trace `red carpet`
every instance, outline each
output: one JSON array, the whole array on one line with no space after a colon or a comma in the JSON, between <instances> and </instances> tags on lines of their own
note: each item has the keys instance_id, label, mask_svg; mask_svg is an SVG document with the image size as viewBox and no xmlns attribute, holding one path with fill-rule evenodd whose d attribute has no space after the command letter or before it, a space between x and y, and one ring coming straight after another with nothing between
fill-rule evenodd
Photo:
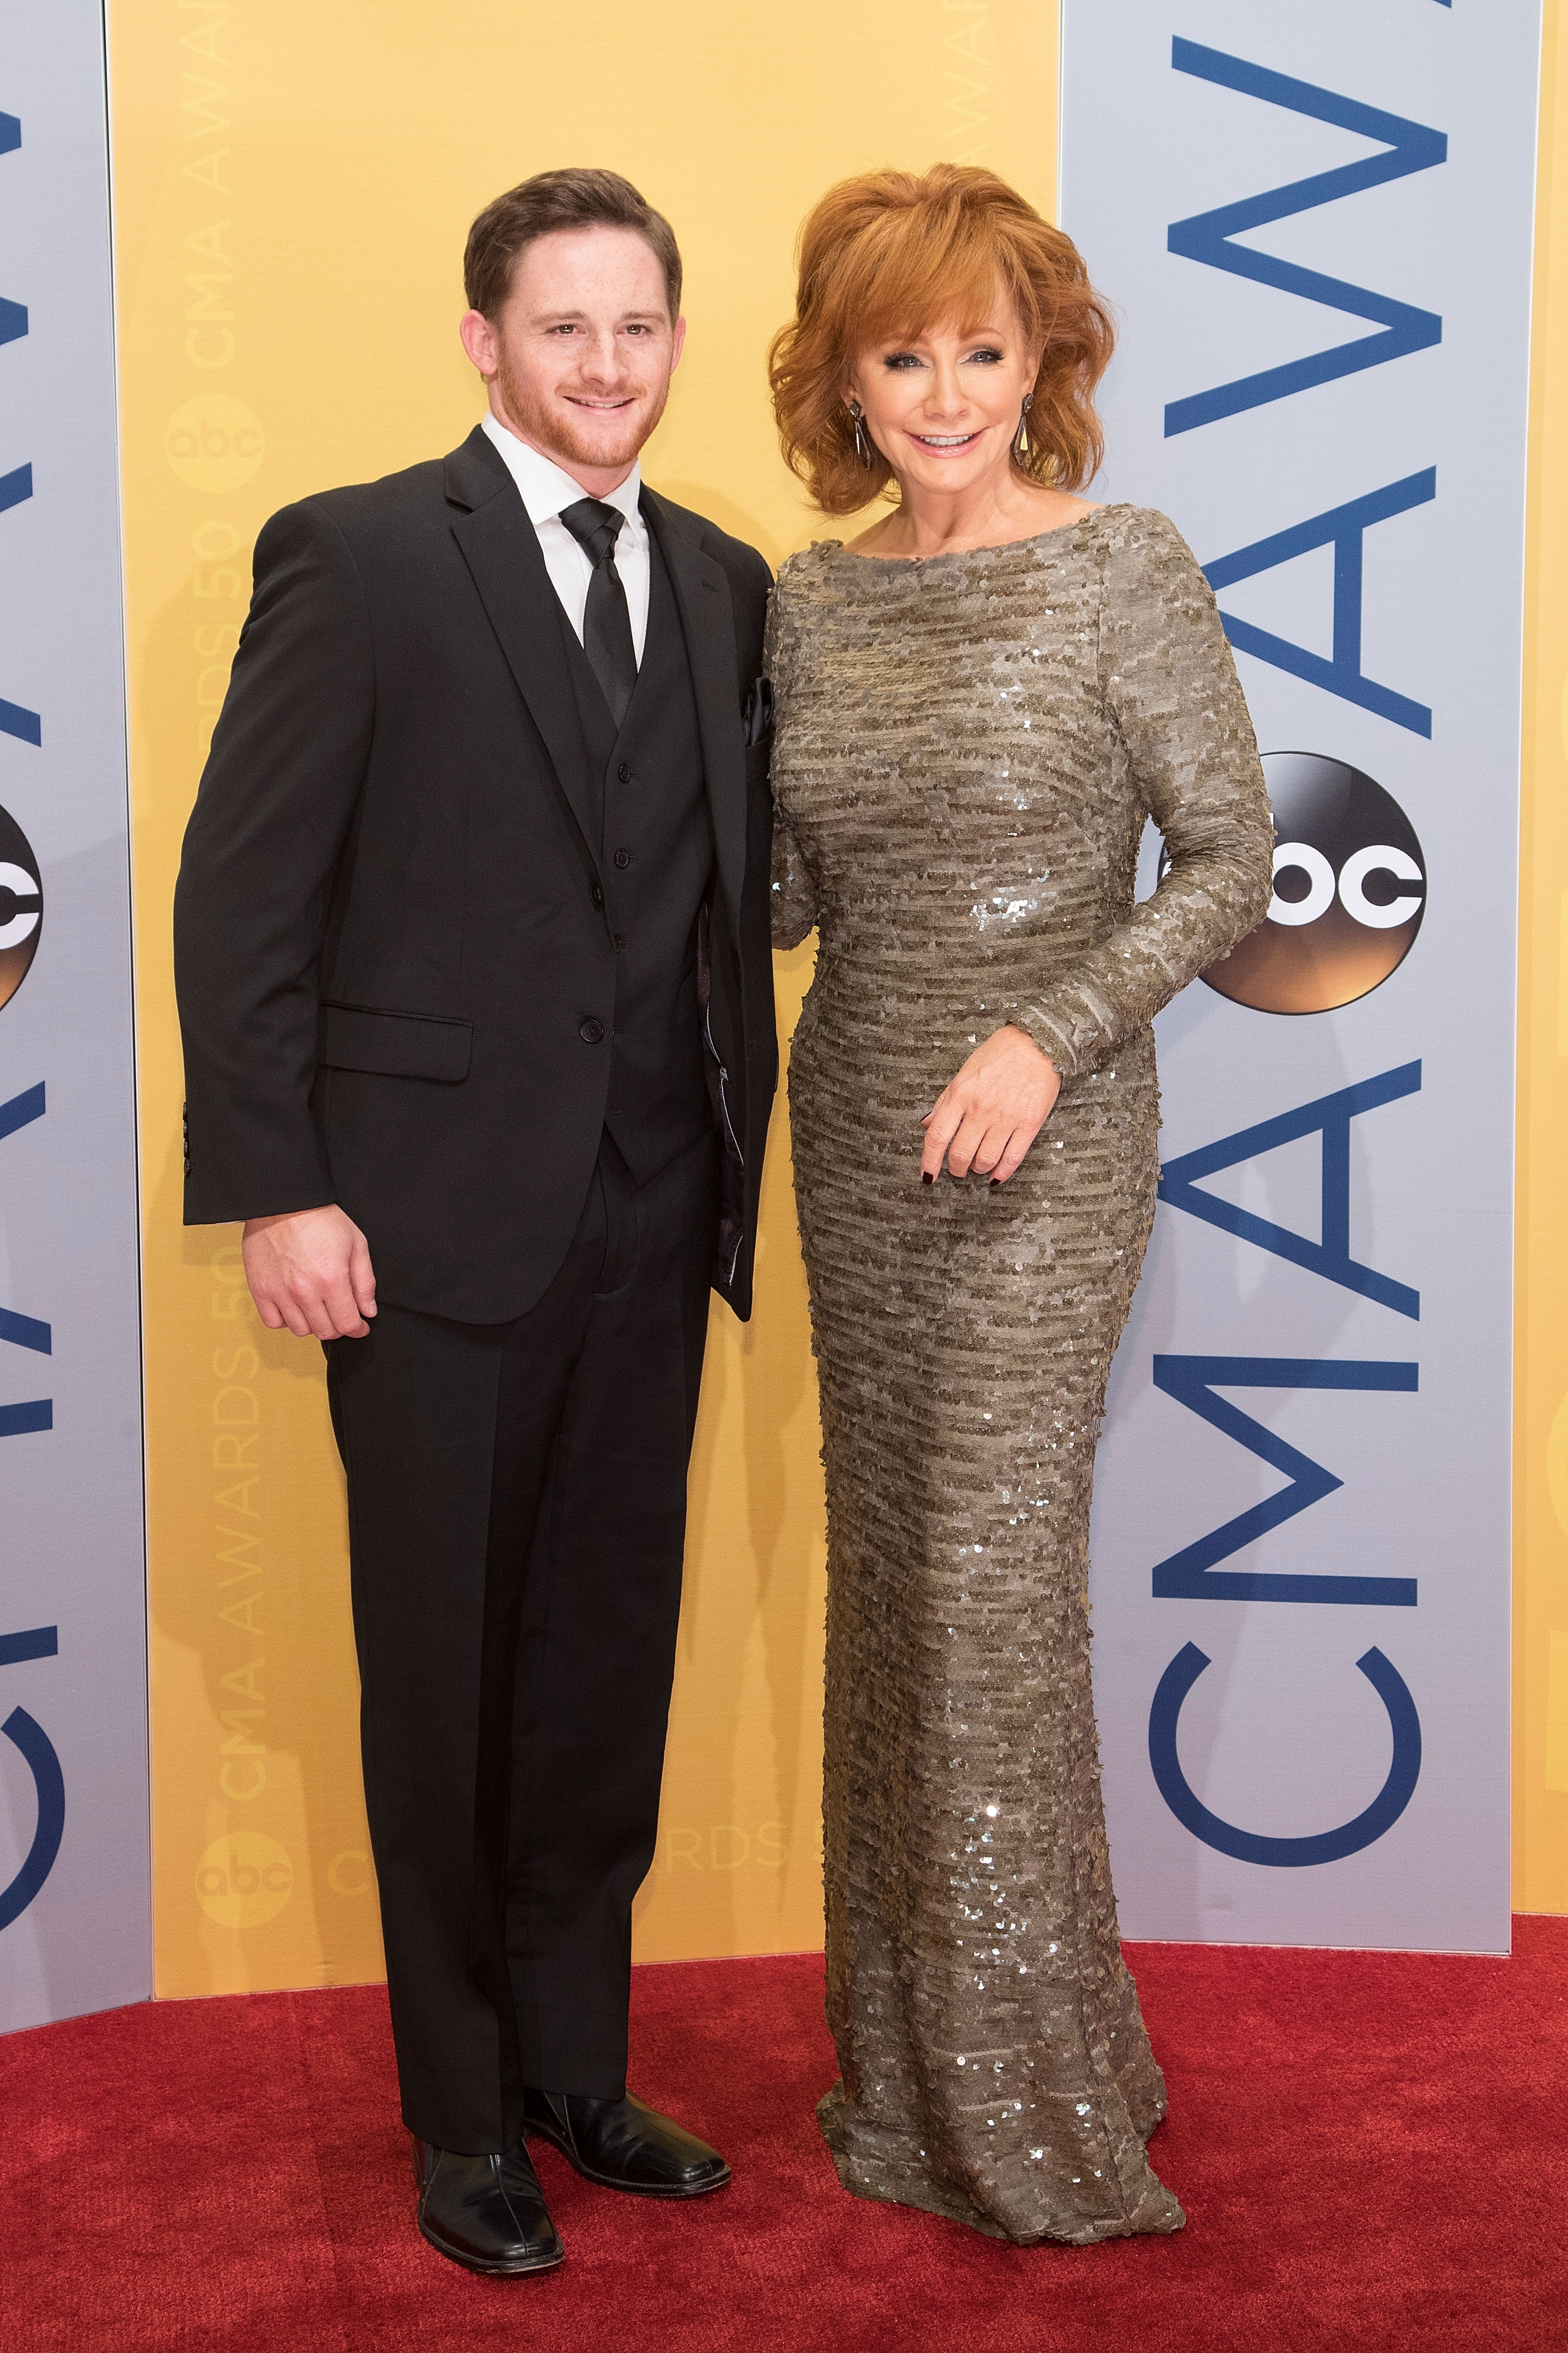
<instances>
[{"instance_id":1,"label":"red carpet","mask_svg":"<svg viewBox=\"0 0 1568 2353\"><path fill-rule=\"evenodd\" d=\"M1143 1946L1131 1951L1173 2111L1154 2142L1159 2168L1188 2209L1184 2234L1086 2249L1008 2249L930 2218L853 2200L839 2190L810 2113L833 2072L816 1957L653 1967L636 1973L633 2082L722 2147L737 2169L731 2189L689 2207L660 2206L589 2189L546 2149L538 2162L569 2253L563 2270L533 2282L481 2282L444 2263L416 2237L381 1989L149 2005L14 2036L0 2043L0 2301L6 2353L231 2348L247 2353L389 2353L395 2348L550 2348L550 2353L863 2353L973 2346L990 2353L1294 2353L1294 2348L1564 2348L1568 2335L1568 1920L1520 1919L1512 1961Z\"/></svg>"}]
</instances>

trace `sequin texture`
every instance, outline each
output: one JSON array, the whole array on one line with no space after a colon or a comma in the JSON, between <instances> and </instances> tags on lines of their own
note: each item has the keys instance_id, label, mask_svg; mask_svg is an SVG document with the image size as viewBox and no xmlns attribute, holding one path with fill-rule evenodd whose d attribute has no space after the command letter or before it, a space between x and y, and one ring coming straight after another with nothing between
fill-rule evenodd
<instances>
[{"instance_id":1,"label":"sequin texture","mask_svg":"<svg viewBox=\"0 0 1568 2353\"><path fill-rule=\"evenodd\" d=\"M1182 2209L1151 2169L1144 2145L1166 2102L1121 1949L1103 1822L1089 1665L1087 1525L1109 1364L1123 1325L1153 1214L1158 1115L1152 1015L1262 917L1269 893L1272 832L1251 728L1213 599L1189 551L1163 516L1119 504L1041 538L916 563L870 561L822 543L784 565L770 617L769 667L776 699L774 938L787 946L818 927L818 965L792 1048L789 1103L825 1438L829 1564L825 1820L829 2014L842 2074L818 2112L844 2184L1019 2242L1093 2240L1181 2227ZM921 1118L979 1039L1011 1019L1035 1036L1064 1073L1059 1103L1016 1177L997 1191L982 1178L920 1184ZM1163 830L1172 865L1153 902L1133 907L1137 846L1149 814Z\"/></svg>"}]
</instances>

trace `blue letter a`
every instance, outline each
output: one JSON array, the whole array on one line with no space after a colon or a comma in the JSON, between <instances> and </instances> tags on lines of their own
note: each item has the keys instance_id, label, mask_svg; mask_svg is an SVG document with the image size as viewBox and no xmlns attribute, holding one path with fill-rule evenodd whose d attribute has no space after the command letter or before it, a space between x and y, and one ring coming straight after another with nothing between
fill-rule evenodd
<instances>
[{"instance_id":1,"label":"blue letter a","mask_svg":"<svg viewBox=\"0 0 1568 2353\"><path fill-rule=\"evenodd\" d=\"M1419 1320L1419 1292L1354 1261L1350 1254L1350 1124L1356 1115L1420 1091L1422 1065L1415 1060L1184 1155L1163 1166L1159 1199L1414 1320ZM1321 1239L1318 1243L1202 1189L1197 1180L1315 1133L1321 1134Z\"/></svg>"},{"instance_id":2,"label":"blue letter a","mask_svg":"<svg viewBox=\"0 0 1568 2353\"><path fill-rule=\"evenodd\" d=\"M1436 468L1428 469L1287 529L1204 566L1210 586L1216 591L1329 543L1334 547L1332 656L1329 659L1222 610L1221 617L1230 642L1237 649L1423 737L1432 737L1431 709L1364 677L1361 668L1363 538L1366 528L1436 498Z\"/></svg>"}]
</instances>

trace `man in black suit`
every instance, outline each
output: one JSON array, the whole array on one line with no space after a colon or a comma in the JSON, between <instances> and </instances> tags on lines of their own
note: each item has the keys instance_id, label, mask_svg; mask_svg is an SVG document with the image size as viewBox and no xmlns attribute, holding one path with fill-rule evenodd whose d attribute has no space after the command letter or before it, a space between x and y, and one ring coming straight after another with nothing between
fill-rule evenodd
<instances>
[{"instance_id":1,"label":"man in black suit","mask_svg":"<svg viewBox=\"0 0 1568 2353\"><path fill-rule=\"evenodd\" d=\"M176 965L186 1063L186 1222L245 1219L245 1268L262 1322L326 1344L332 1419L346 1468L366 1800L380 1887L399 2075L426 2239L473 2270L517 2274L563 2257L525 2144L541 2135L595 2183L677 2199L721 2187L723 2158L626 2092L631 1902L652 1860L679 1605L689 1455L711 1286L748 1316L758 1187L776 1068L769 926L768 691L760 676L768 571L759 554L641 486L637 455L660 417L683 340L679 259L668 225L613 173L545 173L491 204L469 234L463 340L489 390L489 415L447 459L285 508L258 537L253 599L186 839L176 898Z\"/></svg>"}]
</instances>

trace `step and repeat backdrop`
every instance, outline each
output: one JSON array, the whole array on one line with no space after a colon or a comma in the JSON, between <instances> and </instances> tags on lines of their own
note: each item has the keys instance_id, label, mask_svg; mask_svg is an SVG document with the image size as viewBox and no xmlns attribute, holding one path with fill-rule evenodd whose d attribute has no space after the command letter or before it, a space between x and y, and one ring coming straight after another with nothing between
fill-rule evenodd
<instances>
[{"instance_id":1,"label":"step and repeat backdrop","mask_svg":"<svg viewBox=\"0 0 1568 2353\"><path fill-rule=\"evenodd\" d=\"M15 2026L142 1998L151 1989L142 1409L123 643L103 34L97 6L61 0L51 9L12 11L0 36L0 2026Z\"/></svg>"},{"instance_id":2,"label":"step and repeat backdrop","mask_svg":"<svg viewBox=\"0 0 1568 2353\"><path fill-rule=\"evenodd\" d=\"M139 1998L347 1981L381 1970L360 1780L342 1500L317 1351L260 1329L243 1287L236 1229L180 1227L180 1072L167 932L177 852L244 613L256 531L280 503L454 447L480 409L455 334L467 224L498 189L552 164L612 162L673 217L688 260L690 344L647 469L652 482L780 557L826 532L780 465L763 378L766 340L789 310L796 227L825 185L876 163L984 162L1065 221L1122 318L1101 495L1163 508L1190 539L1225 611L1268 763L1280 844L1270 922L1162 1020L1165 1178L1152 1255L1115 1376L1096 1522L1097 1687L1122 1920L1133 1936L1499 1950L1508 1943L1510 1511L1517 1582L1514 1903L1568 1909L1568 233L1557 1L1520 0L1294 0L1265 11L1236 0L945 0L742 18L715 0L661 14L608 0L588 26L497 1L58 0L0 28L0 2028ZM658 1858L638 1912L641 1958L802 1948L818 1944L822 1508L815 1391L781 1108L752 1326L716 1310L693 1477L689 1582ZM811 946L778 963L784 1048L811 972Z\"/></svg>"},{"instance_id":3,"label":"step and repeat backdrop","mask_svg":"<svg viewBox=\"0 0 1568 2353\"><path fill-rule=\"evenodd\" d=\"M1365 6L1362 0L1262 10L1237 0L1067 0L1063 42L1061 216L1121 310L1122 337L1103 404L1110 452L1103 493L1168 511L1205 566L1237 655L1275 809L1276 892L1267 923L1157 1023L1164 1100L1163 1209L1116 1377L1100 1474L1094 1559L1099 1701L1122 1926L1133 1936L1500 1950L1509 1944L1513 1124L1521 676L1539 16L1534 7Z\"/></svg>"}]
</instances>

